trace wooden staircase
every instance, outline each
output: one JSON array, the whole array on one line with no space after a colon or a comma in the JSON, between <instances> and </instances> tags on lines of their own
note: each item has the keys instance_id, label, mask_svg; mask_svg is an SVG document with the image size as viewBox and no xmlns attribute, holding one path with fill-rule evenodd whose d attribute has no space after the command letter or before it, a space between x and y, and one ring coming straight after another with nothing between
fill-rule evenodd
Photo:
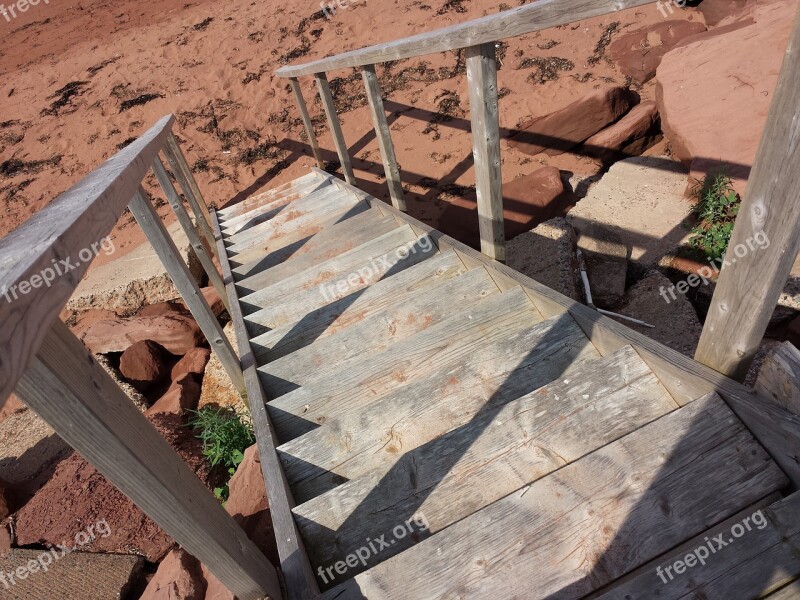
<instances>
[{"instance_id":1,"label":"wooden staircase","mask_svg":"<svg viewBox=\"0 0 800 600\"><path fill-rule=\"evenodd\" d=\"M616 324L600 326L588 308L577 305L316 168L304 177L217 212L214 221L275 525L288 597L311 598L321 590L324 598L581 598L602 593L602 598L747 598L782 588L800 574L797 525L780 516L800 513L800 497L779 494L789 485L785 461L779 466L730 407L752 402L744 388L720 377L712 385L710 371ZM672 565L682 544L705 538L710 528L761 508L775 516L764 530L753 529L706 566L663 584L655 569Z\"/></svg>"}]
</instances>

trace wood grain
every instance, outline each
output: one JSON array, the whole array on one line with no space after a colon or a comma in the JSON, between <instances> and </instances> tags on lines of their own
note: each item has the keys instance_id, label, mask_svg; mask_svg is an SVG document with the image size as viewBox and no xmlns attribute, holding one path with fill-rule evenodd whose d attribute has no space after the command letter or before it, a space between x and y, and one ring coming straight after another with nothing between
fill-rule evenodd
<instances>
[{"instance_id":1,"label":"wood grain","mask_svg":"<svg viewBox=\"0 0 800 600\"><path fill-rule=\"evenodd\" d=\"M722 267L695 356L696 360L734 379L743 380L757 351L800 248L800 171L797 167L800 162L800 106L797 101L797 91L800 87L800 13L798 13L753 166L730 240L725 259L731 263Z\"/></svg>"},{"instance_id":2,"label":"wood grain","mask_svg":"<svg viewBox=\"0 0 800 600\"><path fill-rule=\"evenodd\" d=\"M320 97L326 116L329 128L345 179L348 184L355 185L356 183L347 147L336 110L334 101L332 97L327 77L325 73L316 73L314 74Z\"/></svg>"},{"instance_id":3,"label":"wood grain","mask_svg":"<svg viewBox=\"0 0 800 600\"><path fill-rule=\"evenodd\" d=\"M464 48L497 41L652 3L657 0L538 0L537 2L462 23L405 38L339 54L334 56L302 64L280 67L274 74L279 77L295 77L415 57Z\"/></svg>"},{"instance_id":4,"label":"wood grain","mask_svg":"<svg viewBox=\"0 0 800 600\"><path fill-rule=\"evenodd\" d=\"M290 78L290 82L306 133L312 153L316 160L319 168L324 168L324 162L321 157L321 155L313 124L311 121L303 95L299 83L296 78Z\"/></svg>"},{"instance_id":5,"label":"wood grain","mask_svg":"<svg viewBox=\"0 0 800 600\"><path fill-rule=\"evenodd\" d=\"M115 155L0 241L0 295L0 323L0 339L5 350L0 361L0 404L4 403L35 354L40 344L91 264L77 259L80 251L98 243L110 233L164 142L175 119L169 114L136 140ZM51 269L62 260L68 260L73 268L55 279L49 287L40 282L36 288L32 285L45 269ZM31 282L30 291L15 298L13 291L23 282Z\"/></svg>"},{"instance_id":6,"label":"wood grain","mask_svg":"<svg viewBox=\"0 0 800 600\"><path fill-rule=\"evenodd\" d=\"M789 342L785 342L772 351L765 359L759 372L755 387L756 391L766 397L772 398L794 415L800 415L800 351Z\"/></svg>"},{"instance_id":7,"label":"wood grain","mask_svg":"<svg viewBox=\"0 0 800 600\"><path fill-rule=\"evenodd\" d=\"M19 382L16 393L68 443L191 554L203 563L232 592L243 600L256 600L266 593L276 600L282 598L279 580L275 569L213 496L79 341L62 322L57 321L47 335L30 367Z\"/></svg>"},{"instance_id":8,"label":"wood grain","mask_svg":"<svg viewBox=\"0 0 800 600\"><path fill-rule=\"evenodd\" d=\"M226 225L230 220L247 212L253 208L280 198L284 195L292 193L295 188L309 184L315 181L321 181L325 178L320 174L325 172L320 170L315 170L293 180L277 186L268 190L252 195L241 201L217 210L217 217L220 224L221 231L224 231Z\"/></svg>"}]
</instances>

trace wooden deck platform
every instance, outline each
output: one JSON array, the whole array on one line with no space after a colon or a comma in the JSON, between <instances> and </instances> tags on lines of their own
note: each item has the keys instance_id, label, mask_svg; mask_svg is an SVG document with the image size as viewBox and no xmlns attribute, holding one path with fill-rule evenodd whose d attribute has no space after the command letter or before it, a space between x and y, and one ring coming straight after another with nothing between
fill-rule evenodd
<instances>
[{"instance_id":1,"label":"wooden deck platform","mask_svg":"<svg viewBox=\"0 0 800 600\"><path fill-rule=\"evenodd\" d=\"M740 385L520 275L316 168L310 174L217 213L214 219L274 519L287 595L291 598L481 598L557 599L800 598L800 494L790 492L798 482L798 454L775 450L800 439L798 424Z\"/></svg>"}]
</instances>

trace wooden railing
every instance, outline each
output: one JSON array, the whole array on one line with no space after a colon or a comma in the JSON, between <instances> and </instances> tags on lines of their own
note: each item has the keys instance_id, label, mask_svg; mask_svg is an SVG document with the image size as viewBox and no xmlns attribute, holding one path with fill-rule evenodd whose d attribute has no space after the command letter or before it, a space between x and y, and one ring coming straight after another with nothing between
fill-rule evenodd
<instances>
[{"instance_id":1,"label":"wooden railing","mask_svg":"<svg viewBox=\"0 0 800 600\"><path fill-rule=\"evenodd\" d=\"M495 260L505 261L505 240L503 212L498 103L496 41L655 2L657 0L540 0L531 4L438 30L302 64L285 66L276 71L276 75L290 79L313 154L321 168L323 164L318 144L297 78L306 75L314 76L345 179L353 185L355 178L326 75L330 71L360 66L393 207L405 210L399 171L375 71L375 64L466 48L466 63L471 113L473 152L476 175L476 189L481 251Z\"/></svg>"},{"instance_id":2,"label":"wooden railing","mask_svg":"<svg viewBox=\"0 0 800 600\"><path fill-rule=\"evenodd\" d=\"M278 572L82 344L60 320L59 315L92 261L74 260L110 233L126 206L130 208L235 386L244 394L245 389L240 362L140 183L151 167L194 250L223 301L228 303L225 286L212 260L217 248L210 224L210 215L171 129L175 119L169 115L0 242L0 290L5 296L0 298L0 406L13 391L79 453L209 570L240 599L282 598ZM195 217L193 223L159 155L162 151ZM71 269L53 269L65 260Z\"/></svg>"}]
</instances>

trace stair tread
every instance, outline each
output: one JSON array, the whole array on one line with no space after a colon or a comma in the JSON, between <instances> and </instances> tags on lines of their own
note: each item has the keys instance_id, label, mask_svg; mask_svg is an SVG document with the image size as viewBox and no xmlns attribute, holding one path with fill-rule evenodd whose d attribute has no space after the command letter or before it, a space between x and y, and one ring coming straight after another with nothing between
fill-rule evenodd
<instances>
[{"instance_id":1,"label":"stair tread","mask_svg":"<svg viewBox=\"0 0 800 600\"><path fill-rule=\"evenodd\" d=\"M485 269L475 269L432 288L427 288L410 297L401 304L396 304L332 335L326 337L292 354L263 365L261 371L270 375L270 388L266 391L272 396L278 396L307 381L339 367L341 363L360 355L371 356L387 350L394 344L439 323L453 315L452 306L458 306L460 310L467 309L482 299L501 292Z\"/></svg>"},{"instance_id":2,"label":"stair tread","mask_svg":"<svg viewBox=\"0 0 800 600\"><path fill-rule=\"evenodd\" d=\"M308 382L302 387L268 402L268 408L279 439L286 440L303 434L336 415L360 408L393 389L434 374L466 360L492 359L485 349L493 342L538 324L543 320L526 295L519 287L484 299L465 311L454 311L451 317L424 331L393 345L390 357L385 352L375 356L346 361L335 375L324 374Z\"/></svg>"},{"instance_id":3,"label":"stair tread","mask_svg":"<svg viewBox=\"0 0 800 600\"><path fill-rule=\"evenodd\" d=\"M269 305L276 305L284 298L301 291L313 291L327 297L330 293L330 286L343 283L348 286L360 277L359 270L364 269L379 272L376 262L383 258L387 259L392 258L399 248L417 246L413 244L418 238L409 225L395 225L389 231L339 255L309 266L305 269L273 284L246 295L239 297L245 312L259 309Z\"/></svg>"},{"instance_id":4,"label":"stair tread","mask_svg":"<svg viewBox=\"0 0 800 600\"><path fill-rule=\"evenodd\" d=\"M316 417L322 412L324 423L316 429L281 445L279 451L285 472L299 502L332 489L344 481L354 479L382 465L386 469L403 453L414 449L466 423L473 417L541 387L560 377L570 377L583 361L600 357L571 316L554 318L521 329L508 331L505 337L486 336L480 348L471 349L459 360L437 365L435 372L378 399L356 400L353 407L336 406L327 414L319 410L307 411ZM316 407L316 400L308 406Z\"/></svg>"},{"instance_id":5,"label":"stair tread","mask_svg":"<svg viewBox=\"0 0 800 600\"><path fill-rule=\"evenodd\" d=\"M610 356L581 362L566 375L531 393L497 394L476 412L464 415L458 395L439 402L459 409L454 418L419 402L411 402L385 416L392 425L391 438L403 453L380 452L385 461L368 472L293 509L306 546L316 565L332 564L363 545L364 539L374 532L390 531L395 524L403 522L423 504L428 533L432 535L495 501L678 408L667 391L635 351L629 345ZM419 438L419 427L444 421L451 428L445 433L428 427L429 442L407 441L404 431ZM383 561L418 542L407 536L378 557ZM366 569L360 565L350 570L353 575ZM367 410L374 414L379 408L372 404Z\"/></svg>"},{"instance_id":6,"label":"stair tread","mask_svg":"<svg viewBox=\"0 0 800 600\"><path fill-rule=\"evenodd\" d=\"M238 281L237 286L240 295L245 295L267 287L287 278L297 272L306 270L320 263L345 253L399 227L394 219L382 216L378 210L371 209L358 215L340 222L313 237L278 265L260 271Z\"/></svg>"},{"instance_id":7,"label":"stair tread","mask_svg":"<svg viewBox=\"0 0 800 600\"><path fill-rule=\"evenodd\" d=\"M250 313L260 313L257 320L263 327L276 328L291 322L302 320L324 305L336 303L340 301L344 304L353 302L376 282L393 277L404 270L435 255L439 251L428 236L417 238L414 234L412 243L404 242L380 256L389 257L401 248L409 248L413 249L406 257L395 262L362 262L358 268L364 270L360 273L353 270L325 271L329 267L324 262L319 270L314 269L304 275L304 284L287 295L284 285L290 280L285 280L278 286L272 286L270 290L279 294L281 301L277 302L265 292L260 291L240 299L246 322ZM409 230L401 228L399 235L406 235ZM297 279L290 283L297 284ZM335 276L330 273L340 273Z\"/></svg>"},{"instance_id":8,"label":"stair tread","mask_svg":"<svg viewBox=\"0 0 800 600\"><path fill-rule=\"evenodd\" d=\"M581 598L705 530L709 524L727 518L787 484L787 478L717 394L710 394L645 426L478 511L386 561L328 591L322 598L355 598L514 597L524 588L526 597Z\"/></svg>"},{"instance_id":9,"label":"stair tread","mask_svg":"<svg viewBox=\"0 0 800 600\"><path fill-rule=\"evenodd\" d=\"M223 235L229 253L239 253L241 249L251 247L263 239L267 239L281 229L293 228L302 223L319 218L334 211L340 211L360 201L332 185L328 185L308 195L294 201L287 211L282 211L268 221L260 223L240 232L229 235Z\"/></svg>"},{"instance_id":10,"label":"stair tread","mask_svg":"<svg viewBox=\"0 0 800 600\"><path fill-rule=\"evenodd\" d=\"M452 249L442 253L434 255L388 278L380 280L364 290L356 299L344 298L311 311L298 323L290 323L269 331L260 331L265 328L261 323L262 310L247 316L248 327L259 332L249 341L260 364L279 358L355 324L377 312L387 309L435 286L440 282L449 280L464 273L467 269Z\"/></svg>"},{"instance_id":11,"label":"stair tread","mask_svg":"<svg viewBox=\"0 0 800 600\"><path fill-rule=\"evenodd\" d=\"M261 202L268 202L287 194L291 194L295 188L305 185L310 182L323 179L317 172L313 171L298 178L275 187L263 192L252 195L242 201L220 209L216 211L221 225L227 222L231 219L242 214L254 206L258 206Z\"/></svg>"},{"instance_id":12,"label":"stair tread","mask_svg":"<svg viewBox=\"0 0 800 600\"><path fill-rule=\"evenodd\" d=\"M311 194L334 185L330 179L321 179L316 181L312 181L300 186L295 187L290 193L284 194L267 202L261 203L242 214L230 219L220 226L223 236L228 237L245 230L257 224L271 219L282 211L287 209L295 202Z\"/></svg>"}]
</instances>

